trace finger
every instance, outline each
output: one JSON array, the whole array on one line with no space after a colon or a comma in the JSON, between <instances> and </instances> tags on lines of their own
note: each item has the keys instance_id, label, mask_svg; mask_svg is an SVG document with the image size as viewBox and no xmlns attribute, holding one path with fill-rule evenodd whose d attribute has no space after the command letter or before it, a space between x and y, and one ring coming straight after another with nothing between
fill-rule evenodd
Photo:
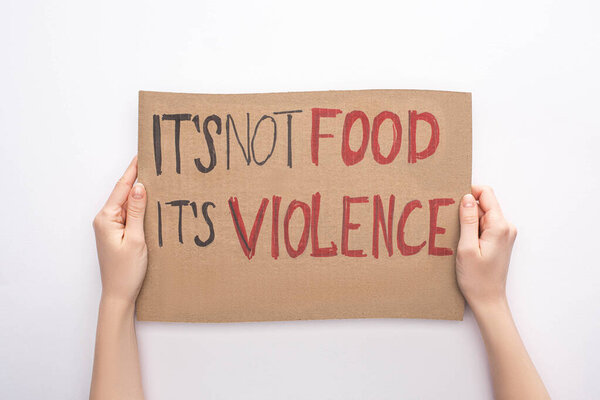
<instances>
[{"instance_id":1,"label":"finger","mask_svg":"<svg viewBox=\"0 0 600 400\"><path fill-rule=\"evenodd\" d=\"M458 247L464 250L470 249L479 251L479 220L477 203L473 195L467 194L462 199L459 207L460 225L461 232Z\"/></svg>"},{"instance_id":2,"label":"finger","mask_svg":"<svg viewBox=\"0 0 600 400\"><path fill-rule=\"evenodd\" d=\"M127 208L125 232L125 237L129 237L142 240L144 239L144 229L143 225L147 199L145 188L142 184L138 182L133 187L129 194L127 202Z\"/></svg>"},{"instance_id":3,"label":"finger","mask_svg":"<svg viewBox=\"0 0 600 400\"><path fill-rule=\"evenodd\" d=\"M120 212L121 218L122 223L124 224L126 220L127 210L127 201L126 201L121 208Z\"/></svg>"},{"instance_id":4,"label":"finger","mask_svg":"<svg viewBox=\"0 0 600 400\"><path fill-rule=\"evenodd\" d=\"M502 214L501 208L491 187L487 186L482 186L472 185L472 191L473 195L478 201L481 208L483 212L487 213L491 211L496 212L499 214Z\"/></svg>"},{"instance_id":5,"label":"finger","mask_svg":"<svg viewBox=\"0 0 600 400\"><path fill-rule=\"evenodd\" d=\"M137 177L137 154L131 162L122 177L120 178L108 199L106 205L112 207L121 207L126 201L131 190L132 186L135 181Z\"/></svg>"}]
</instances>

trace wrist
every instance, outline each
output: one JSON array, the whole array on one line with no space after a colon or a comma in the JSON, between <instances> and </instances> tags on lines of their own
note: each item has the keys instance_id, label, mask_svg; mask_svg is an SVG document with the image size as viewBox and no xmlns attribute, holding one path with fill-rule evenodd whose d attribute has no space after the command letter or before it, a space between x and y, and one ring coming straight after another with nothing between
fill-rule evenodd
<instances>
[{"instance_id":1,"label":"wrist","mask_svg":"<svg viewBox=\"0 0 600 400\"><path fill-rule=\"evenodd\" d=\"M494 299L490 299L475 301L468 301L470 307L477 321L480 321L489 317L494 317L504 315L510 315L510 310L506 296L500 296Z\"/></svg>"},{"instance_id":2,"label":"wrist","mask_svg":"<svg viewBox=\"0 0 600 400\"><path fill-rule=\"evenodd\" d=\"M102 292L100 303L100 309L108 312L122 315L126 315L133 314L135 310L135 303L134 301L117 296Z\"/></svg>"}]
</instances>

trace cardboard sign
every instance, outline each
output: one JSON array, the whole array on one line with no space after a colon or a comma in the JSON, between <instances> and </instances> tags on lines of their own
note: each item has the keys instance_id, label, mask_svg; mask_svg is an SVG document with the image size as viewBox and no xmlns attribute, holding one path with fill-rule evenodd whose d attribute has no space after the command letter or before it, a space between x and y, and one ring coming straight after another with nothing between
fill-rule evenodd
<instances>
[{"instance_id":1,"label":"cardboard sign","mask_svg":"<svg viewBox=\"0 0 600 400\"><path fill-rule=\"evenodd\" d=\"M139 178L149 193L144 230L149 252L148 271L136 306L139 320L209 322L392 317L415 318L462 319L464 303L455 278L455 253L459 235L458 205L463 194L470 192L471 166L471 93L400 90L371 90L224 95L139 92Z\"/></svg>"}]
</instances>

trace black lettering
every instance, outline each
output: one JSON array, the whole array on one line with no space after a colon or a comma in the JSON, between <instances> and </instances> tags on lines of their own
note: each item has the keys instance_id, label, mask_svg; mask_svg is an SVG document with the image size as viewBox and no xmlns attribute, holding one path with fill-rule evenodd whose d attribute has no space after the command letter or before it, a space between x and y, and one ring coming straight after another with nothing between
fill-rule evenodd
<instances>
[{"instance_id":1,"label":"black lettering","mask_svg":"<svg viewBox=\"0 0 600 400\"><path fill-rule=\"evenodd\" d=\"M153 138L154 150L155 164L156 172L157 176L161 175L162 171L161 169L162 163L161 138L160 120L160 116L155 114L153 117Z\"/></svg>"},{"instance_id":2,"label":"black lettering","mask_svg":"<svg viewBox=\"0 0 600 400\"><path fill-rule=\"evenodd\" d=\"M180 139L181 121L190 120L191 118L191 114L163 114L162 119L165 120L171 120L175 121L175 132L174 139L175 143L176 163L176 173L180 174Z\"/></svg>"},{"instance_id":3,"label":"black lettering","mask_svg":"<svg viewBox=\"0 0 600 400\"><path fill-rule=\"evenodd\" d=\"M216 134L220 136L222 127L221 118L216 115L211 115L204 120L203 125L203 131L205 139L207 144L208 150L210 157L210 162L207 168L201 162L200 158L196 158L194 161L197 168L200 172L207 173L211 171L216 166L217 158L213 139L210 133L208 126L210 122L214 122L216 125ZM200 132L199 118L197 114L193 119L193 121L198 132Z\"/></svg>"},{"instance_id":4,"label":"black lettering","mask_svg":"<svg viewBox=\"0 0 600 400\"><path fill-rule=\"evenodd\" d=\"M256 125L254 131L251 144L252 156L254 160L257 165L264 165L268 159L272 156L275 148L277 135L277 130L276 123L273 117L267 115L263 115ZM270 119L273 124L273 138L272 147L270 151L264 160L259 162L256 158L254 146L256 136L260 125L265 119Z\"/></svg>"},{"instance_id":5,"label":"black lettering","mask_svg":"<svg viewBox=\"0 0 600 400\"><path fill-rule=\"evenodd\" d=\"M163 245L162 234L162 219L161 206L160 202L157 202L158 220L158 241L159 247L162 247Z\"/></svg>"},{"instance_id":6,"label":"black lettering","mask_svg":"<svg viewBox=\"0 0 600 400\"><path fill-rule=\"evenodd\" d=\"M280 111L272 113L276 115L283 114L287 114L287 138L288 142L287 157L287 164L289 168L292 168L292 113L300 113L304 110L292 110L290 111Z\"/></svg>"},{"instance_id":7,"label":"black lettering","mask_svg":"<svg viewBox=\"0 0 600 400\"><path fill-rule=\"evenodd\" d=\"M195 236L194 241L197 246L201 247L205 247L212 243L215 239L215 235L213 223L208 214L208 207L211 206L214 208L216 207L214 203L210 202L205 202L202 206L202 213L206 223L207 223L209 230L209 237L204 241L201 240L198 235ZM197 215L195 211L195 216Z\"/></svg>"},{"instance_id":8,"label":"black lettering","mask_svg":"<svg viewBox=\"0 0 600 400\"><path fill-rule=\"evenodd\" d=\"M241 141L237 131L233 117L229 114L227 115L226 126L227 148L227 169L230 170L230 122L233 129L234 133L238 143L242 151L247 165L249 165L251 160L250 149L249 116L251 115L247 112L247 144L245 148L241 142ZM245 150L248 149L248 152Z\"/></svg>"},{"instance_id":9,"label":"black lettering","mask_svg":"<svg viewBox=\"0 0 600 400\"><path fill-rule=\"evenodd\" d=\"M175 207L179 207L178 231L179 237L179 242L183 244L182 229L182 210L184 206L188 206L190 202L189 200L176 200L174 201L168 202L165 204L170 205Z\"/></svg>"}]
</instances>

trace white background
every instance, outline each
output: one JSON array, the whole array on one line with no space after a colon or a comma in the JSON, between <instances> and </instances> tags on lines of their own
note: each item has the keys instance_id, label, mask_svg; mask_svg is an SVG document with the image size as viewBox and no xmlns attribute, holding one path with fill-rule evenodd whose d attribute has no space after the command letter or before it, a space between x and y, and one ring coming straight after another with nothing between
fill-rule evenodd
<instances>
[{"instance_id":1,"label":"white background","mask_svg":"<svg viewBox=\"0 0 600 400\"><path fill-rule=\"evenodd\" d=\"M526 345L553 398L600 399L600 176L600 100L600 48L599 7L595 1L541 2L422 1L402 2L255 1L71 2L4 0L0 17L0 196L0 399L83 399L88 395L100 285L91 221L137 149L137 90L221 93L380 88L403 88L469 91L473 92L473 182L493 185L508 218L520 228L508 282L510 304ZM472 314L467 310L464 322L413 320L366 320L217 324L137 323L145 391L150 399L490 399L491 387L484 349Z\"/></svg>"}]
</instances>

